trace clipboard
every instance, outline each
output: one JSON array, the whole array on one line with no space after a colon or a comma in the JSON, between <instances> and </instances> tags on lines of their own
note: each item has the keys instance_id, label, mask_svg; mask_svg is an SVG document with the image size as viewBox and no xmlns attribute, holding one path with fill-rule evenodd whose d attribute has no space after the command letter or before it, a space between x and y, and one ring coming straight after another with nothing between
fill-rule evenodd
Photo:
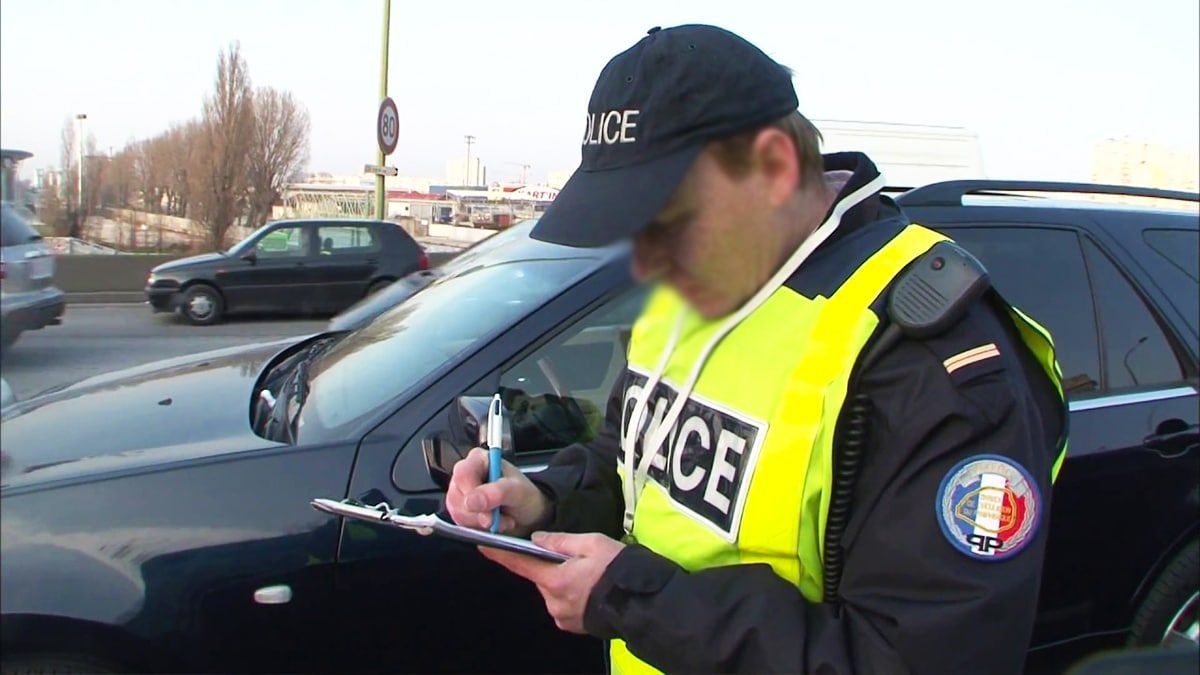
<instances>
[{"instance_id":1,"label":"clipboard","mask_svg":"<svg viewBox=\"0 0 1200 675\"><path fill-rule=\"evenodd\" d=\"M551 562L560 563L569 560L570 556L541 547L526 539L464 527L448 522L434 514L411 516L401 515L384 503L372 506L352 500L318 499L311 500L311 506L319 511L378 524L385 524L413 531L424 536L434 535L465 543L495 548L528 555Z\"/></svg>"}]
</instances>

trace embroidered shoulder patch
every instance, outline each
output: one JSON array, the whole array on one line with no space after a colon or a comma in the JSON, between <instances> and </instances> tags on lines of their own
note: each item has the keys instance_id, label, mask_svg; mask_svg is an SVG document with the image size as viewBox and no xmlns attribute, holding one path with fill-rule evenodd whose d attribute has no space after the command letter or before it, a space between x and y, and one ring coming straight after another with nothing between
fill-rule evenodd
<instances>
[{"instance_id":1,"label":"embroidered shoulder patch","mask_svg":"<svg viewBox=\"0 0 1200 675\"><path fill-rule=\"evenodd\" d=\"M966 556L979 560L996 561L1012 558L1034 538L1040 523L1041 497L1036 484L1027 470L1011 458L988 454L971 456L955 465L941 481L936 507L936 512L942 531L952 545Z\"/></svg>"}]
</instances>

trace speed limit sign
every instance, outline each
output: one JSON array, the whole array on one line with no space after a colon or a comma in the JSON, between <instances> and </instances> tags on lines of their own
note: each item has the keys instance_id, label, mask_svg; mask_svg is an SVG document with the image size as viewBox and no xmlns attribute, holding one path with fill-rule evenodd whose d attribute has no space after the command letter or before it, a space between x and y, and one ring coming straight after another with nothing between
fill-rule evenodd
<instances>
[{"instance_id":1,"label":"speed limit sign","mask_svg":"<svg viewBox=\"0 0 1200 675\"><path fill-rule=\"evenodd\" d=\"M379 148L385 156L392 154L396 149L398 141L398 131L399 123L397 106L390 97L386 97L381 103L377 117L377 139Z\"/></svg>"}]
</instances>

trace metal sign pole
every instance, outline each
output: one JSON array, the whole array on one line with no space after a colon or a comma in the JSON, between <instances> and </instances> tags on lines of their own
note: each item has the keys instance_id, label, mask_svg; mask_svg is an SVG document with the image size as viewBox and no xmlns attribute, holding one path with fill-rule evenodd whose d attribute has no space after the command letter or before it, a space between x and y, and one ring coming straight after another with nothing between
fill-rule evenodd
<instances>
[{"instance_id":1,"label":"metal sign pole","mask_svg":"<svg viewBox=\"0 0 1200 675\"><path fill-rule=\"evenodd\" d=\"M391 0L384 0L384 14L382 38L382 53L380 91L380 100L386 99L388 95L388 64L389 44L390 12ZM375 213L376 219L383 220L386 214L386 201L385 178L384 174L378 174L376 178L375 195ZM381 146L377 152L377 164L381 166L385 165L386 159L383 148Z\"/></svg>"}]
</instances>

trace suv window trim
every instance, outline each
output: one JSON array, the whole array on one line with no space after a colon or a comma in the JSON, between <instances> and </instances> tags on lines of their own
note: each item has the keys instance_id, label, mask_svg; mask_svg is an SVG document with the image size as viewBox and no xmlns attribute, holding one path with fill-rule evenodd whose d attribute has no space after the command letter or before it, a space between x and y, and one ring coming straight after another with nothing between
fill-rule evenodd
<instances>
[{"instance_id":1,"label":"suv window trim","mask_svg":"<svg viewBox=\"0 0 1200 675\"><path fill-rule=\"evenodd\" d=\"M1134 404L1154 402L1199 395L1200 391L1196 386L1173 384L1151 390L1136 392L1127 392L1103 395L1088 398L1071 400L1068 405L1071 412L1099 409L1103 409Z\"/></svg>"}]
</instances>

